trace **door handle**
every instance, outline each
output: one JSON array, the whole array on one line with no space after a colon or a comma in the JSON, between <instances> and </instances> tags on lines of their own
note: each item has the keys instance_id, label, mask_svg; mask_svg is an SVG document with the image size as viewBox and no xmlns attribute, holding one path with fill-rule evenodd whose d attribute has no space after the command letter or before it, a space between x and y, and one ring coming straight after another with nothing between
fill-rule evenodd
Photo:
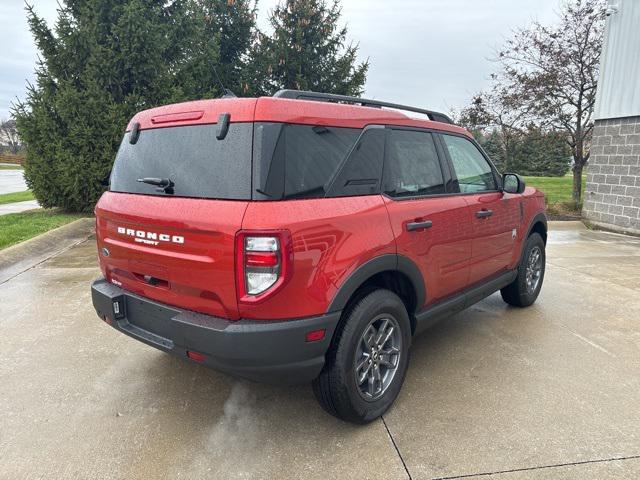
<instances>
[{"instance_id":1,"label":"door handle","mask_svg":"<svg viewBox=\"0 0 640 480\"><path fill-rule=\"evenodd\" d=\"M492 210L483 210L485 209L476 212L476 217L479 218L486 218L492 216L493 212Z\"/></svg>"},{"instance_id":2,"label":"door handle","mask_svg":"<svg viewBox=\"0 0 640 480\"><path fill-rule=\"evenodd\" d=\"M407 231L413 231L425 229L430 228L432 225L432 221L428 220L424 220L426 221L420 221L407 223L406 226Z\"/></svg>"}]
</instances>

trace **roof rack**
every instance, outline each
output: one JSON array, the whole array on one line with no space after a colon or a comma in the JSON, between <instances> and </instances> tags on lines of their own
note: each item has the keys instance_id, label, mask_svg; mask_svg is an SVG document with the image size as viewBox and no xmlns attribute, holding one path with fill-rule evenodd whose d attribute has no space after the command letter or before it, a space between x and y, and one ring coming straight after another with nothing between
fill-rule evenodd
<instances>
[{"instance_id":1,"label":"roof rack","mask_svg":"<svg viewBox=\"0 0 640 480\"><path fill-rule=\"evenodd\" d=\"M382 107L413 112L423 114L433 121L452 124L455 123L446 114L429 110L403 105L363 98L335 94L331 94L308 91L284 89L275 93L272 97L279 98L305 100L358 104L362 106L378 108Z\"/></svg>"}]
</instances>

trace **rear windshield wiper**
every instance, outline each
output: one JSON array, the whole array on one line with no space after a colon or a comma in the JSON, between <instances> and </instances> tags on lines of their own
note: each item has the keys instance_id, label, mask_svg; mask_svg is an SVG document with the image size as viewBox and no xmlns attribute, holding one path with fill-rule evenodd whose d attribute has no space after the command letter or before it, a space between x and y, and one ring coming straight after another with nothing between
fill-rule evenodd
<instances>
[{"instance_id":1,"label":"rear windshield wiper","mask_svg":"<svg viewBox=\"0 0 640 480\"><path fill-rule=\"evenodd\" d=\"M156 191L163 191L164 193L173 194L174 192L173 186L175 186L174 182L170 179L166 178L145 177L143 178L138 178L137 181L143 183L150 184L159 187Z\"/></svg>"}]
</instances>

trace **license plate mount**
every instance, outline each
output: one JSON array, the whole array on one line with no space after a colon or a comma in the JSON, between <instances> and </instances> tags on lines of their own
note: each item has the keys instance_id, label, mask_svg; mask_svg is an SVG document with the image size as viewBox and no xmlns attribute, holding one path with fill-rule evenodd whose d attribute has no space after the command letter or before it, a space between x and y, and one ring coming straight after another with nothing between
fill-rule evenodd
<instances>
[{"instance_id":1,"label":"license plate mount","mask_svg":"<svg viewBox=\"0 0 640 480\"><path fill-rule=\"evenodd\" d=\"M112 298L112 305L113 315L116 320L124 319L126 315L126 304L125 297L122 295Z\"/></svg>"}]
</instances>

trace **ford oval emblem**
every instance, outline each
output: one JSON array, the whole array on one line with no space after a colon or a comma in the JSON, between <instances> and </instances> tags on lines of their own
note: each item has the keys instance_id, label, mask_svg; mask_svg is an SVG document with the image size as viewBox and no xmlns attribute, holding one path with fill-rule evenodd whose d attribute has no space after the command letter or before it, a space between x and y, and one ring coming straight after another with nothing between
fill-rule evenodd
<instances>
[{"instance_id":1,"label":"ford oval emblem","mask_svg":"<svg viewBox=\"0 0 640 480\"><path fill-rule=\"evenodd\" d=\"M108 257L110 254L109 250L105 247L103 247L101 251L102 251L102 255L106 257Z\"/></svg>"}]
</instances>

